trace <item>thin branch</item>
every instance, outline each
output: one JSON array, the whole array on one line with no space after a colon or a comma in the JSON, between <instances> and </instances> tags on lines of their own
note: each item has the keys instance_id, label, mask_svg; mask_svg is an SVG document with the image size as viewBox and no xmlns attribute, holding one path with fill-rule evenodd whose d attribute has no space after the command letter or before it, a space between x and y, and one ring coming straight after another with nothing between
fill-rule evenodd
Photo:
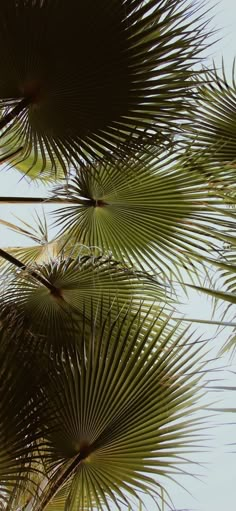
<instances>
[{"instance_id":1,"label":"thin branch","mask_svg":"<svg viewBox=\"0 0 236 511\"><path fill-rule=\"evenodd\" d=\"M74 201L70 199L65 199L54 197L50 198L46 197L9 197L1 196L0 199L0 203L23 204L35 203L35 204L39 203L43 203L45 204L49 203L68 204L88 204L88 201L84 201L75 199Z\"/></svg>"},{"instance_id":2,"label":"thin branch","mask_svg":"<svg viewBox=\"0 0 236 511\"><path fill-rule=\"evenodd\" d=\"M236 328L236 323L234 322L229 321L225 321L207 320L207 319L205 320L197 318L188 318L174 317L172 318L176 321L181 321L193 323L197 323L213 325L225 326L234 328L235 326Z\"/></svg>"}]
</instances>

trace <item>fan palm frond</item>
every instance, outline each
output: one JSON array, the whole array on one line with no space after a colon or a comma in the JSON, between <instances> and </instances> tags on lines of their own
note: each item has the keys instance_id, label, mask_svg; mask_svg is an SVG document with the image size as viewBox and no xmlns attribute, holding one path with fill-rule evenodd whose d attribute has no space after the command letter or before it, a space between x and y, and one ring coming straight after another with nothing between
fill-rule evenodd
<instances>
[{"instance_id":1,"label":"fan palm frond","mask_svg":"<svg viewBox=\"0 0 236 511\"><path fill-rule=\"evenodd\" d=\"M204 372L200 345L187 334L179 336L175 331L167 332L161 327L150 337L154 322L140 316L134 332L125 318L117 330L107 318L109 329L104 328L104 320L96 327L91 317L89 340L85 330L81 349L65 347L64 357L49 360L40 380L41 396L44 406L40 414L42 436L47 444L40 447L47 469L48 482L42 492L32 499L28 508L34 511L53 510L56 502L64 502L64 509L71 511L75 509L93 509L94 503L97 509L111 509L110 504L120 510L120 502L135 508L143 500L142 491L153 497L153 509L159 510L166 478L174 479L177 475L185 472L183 466L192 451L199 453L198 432L201 420L196 412L198 396L201 391L201 380ZM146 326L146 335L140 337L144 322Z\"/></svg>"},{"instance_id":2,"label":"fan palm frond","mask_svg":"<svg viewBox=\"0 0 236 511\"><path fill-rule=\"evenodd\" d=\"M192 125L187 125L187 139L191 147L190 152L196 151L198 156L202 155L204 160L208 162L208 167L217 166L222 170L229 172L235 176L236 154L236 93L235 70L235 63L234 61L232 72L232 79L231 84L225 75L224 62L222 62L222 70L221 72L214 66L212 70L206 71L206 85L202 86L198 91L198 99L192 121Z\"/></svg>"},{"instance_id":3,"label":"fan palm frond","mask_svg":"<svg viewBox=\"0 0 236 511\"><path fill-rule=\"evenodd\" d=\"M85 320L89 322L89 316L84 316L84 310L90 315L91 299L95 311L103 304L104 313L108 313L112 305L116 315L124 314L131 303L134 314L141 304L144 312L150 309L150 304L154 302L157 315L166 304L167 308L169 301L167 297L165 287L146 275L135 271L113 260L103 257L83 256L75 261L68 259L58 259L42 265L34 265L22 271L18 271L7 280L2 291L1 306L3 312L13 308L17 313L20 319L31 332L42 336L42 346L44 343L60 345L74 337L74 331L79 331ZM45 287L44 282L50 284Z\"/></svg>"},{"instance_id":4,"label":"fan palm frond","mask_svg":"<svg viewBox=\"0 0 236 511\"><path fill-rule=\"evenodd\" d=\"M51 160L39 152L32 150L28 157L25 153L21 160L21 154L23 150L23 146L18 149L15 149L15 139L10 137L6 135L1 137L0 148L0 165L4 165L7 170L12 168L27 177L31 181L36 181L40 180L40 183L47 185L55 181L55 176L58 181L64 178L64 165L63 168L59 161L55 156Z\"/></svg>"},{"instance_id":5,"label":"fan palm frond","mask_svg":"<svg viewBox=\"0 0 236 511\"><path fill-rule=\"evenodd\" d=\"M161 272L167 278L173 275L179 280L186 269L191 273L194 269L194 256L203 261L209 250L213 250L215 237L226 221L221 212L224 201L210 190L207 182L199 171L178 161L176 154L162 153L158 149L153 150L149 148L146 152L114 162L87 167L86 172L78 171L77 175L63 186L56 187L55 194L57 198L67 199L71 204L56 210L55 214L58 225L62 226L61 232L69 240L91 246L98 246L106 253L110 251L115 259L124 260L142 269ZM222 207L214 209L214 204Z\"/></svg>"},{"instance_id":6,"label":"fan palm frond","mask_svg":"<svg viewBox=\"0 0 236 511\"><path fill-rule=\"evenodd\" d=\"M39 172L47 170L49 161L54 171L58 163L67 173L69 162L79 162L102 158L116 151L141 144L145 140L172 140L172 133L178 126L179 118L183 119L187 114L196 86L192 76L192 66L200 57L206 34L204 16L200 3L194 8L187 0L111 0L103 0L99 2L92 0L69 0L65 3L54 0L2 0L0 8L0 104L2 137L7 136L10 151L21 150L12 160L20 165L25 160ZM9 153L8 144L3 155Z\"/></svg>"}]
</instances>

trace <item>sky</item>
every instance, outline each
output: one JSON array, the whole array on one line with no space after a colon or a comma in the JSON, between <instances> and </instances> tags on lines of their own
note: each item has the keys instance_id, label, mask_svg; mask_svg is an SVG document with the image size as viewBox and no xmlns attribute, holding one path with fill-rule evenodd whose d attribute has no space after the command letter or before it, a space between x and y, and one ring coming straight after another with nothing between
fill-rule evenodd
<instances>
[{"instance_id":1,"label":"sky","mask_svg":"<svg viewBox=\"0 0 236 511\"><path fill-rule=\"evenodd\" d=\"M210 449L198 458L205 463L198 471L202 475L197 479L180 480L192 495L172 484L168 486L175 508L182 511L188 510L201 511L234 511L236 499L236 447L227 445L236 441L236 425L232 423L236 420L236 415L227 414L211 420L209 426L218 423L218 427L210 427L209 432L212 437L208 444ZM205 63L211 65L212 57L220 67L222 55L224 58L226 74L230 77L233 59L236 55L236 0L219 0L217 5L212 9L212 26L219 31L215 34L214 39L219 39L207 52ZM0 195L38 195L47 194L46 188L28 185L26 180L21 178L17 172L3 170L0 174ZM211 302L192 292L184 311L191 317L206 319L211 318ZM14 215L32 223L31 217L34 207L30 206L0 205L0 218L13 222L17 222ZM219 371L216 376L224 380L224 385L236 385L235 381L236 367L236 361L228 367L230 357L226 356L218 363ZM17 235L13 232L0 225L0 246L3 247L27 244L27 240ZM212 399L225 399L218 406L236 407L236 393L226 391L223 395L213 395ZM228 332L219 333L211 343L213 356L217 354L218 347L222 345ZM203 325L199 329L205 337L210 338L215 336L217 328ZM211 0L207 0L207 9L216 4ZM50 211L50 206L46 206L46 211Z\"/></svg>"}]
</instances>

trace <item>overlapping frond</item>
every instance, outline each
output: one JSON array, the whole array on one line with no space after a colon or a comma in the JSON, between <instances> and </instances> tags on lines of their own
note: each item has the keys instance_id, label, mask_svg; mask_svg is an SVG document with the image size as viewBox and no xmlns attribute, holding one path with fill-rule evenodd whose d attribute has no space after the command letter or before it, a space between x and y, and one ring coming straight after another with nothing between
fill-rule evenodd
<instances>
[{"instance_id":1,"label":"overlapping frond","mask_svg":"<svg viewBox=\"0 0 236 511\"><path fill-rule=\"evenodd\" d=\"M63 357L49 360L41 375L40 385L43 407L40 413L40 426L46 447L41 443L40 448L47 470L48 482L45 486L41 496L32 497L29 508L33 511L55 510L54 502L64 503L63 509L70 511L87 508L92 511L94 504L96 509L119 509L122 502L133 509L143 500L143 492L153 497L153 509L161 510L162 493L166 478L175 479L176 475L185 473L184 464L193 450L199 452L199 436L200 420L196 410L203 372L203 363L201 359L201 346L187 334L179 336L175 330L167 332L161 326L152 337L153 322L140 316L134 332L124 316L122 324L115 328L116 323L107 318L109 329L105 328L103 319L96 329L93 319L88 343L88 333L84 331L81 349L65 347ZM139 336L145 322L147 334ZM33 405L38 408L39 395Z\"/></svg>"},{"instance_id":2,"label":"overlapping frond","mask_svg":"<svg viewBox=\"0 0 236 511\"><path fill-rule=\"evenodd\" d=\"M12 168L27 177L31 181L38 182L47 185L55 181L55 176L57 180L63 179L65 174L64 169L59 160L54 156L51 160L40 152L33 149L29 155L25 154L21 157L23 146L16 148L15 145L15 138L10 136L7 131L5 136L0 137L0 165L4 165L4 168L8 170ZM3 117L0 111L0 122Z\"/></svg>"},{"instance_id":3,"label":"overlapping frond","mask_svg":"<svg viewBox=\"0 0 236 511\"><path fill-rule=\"evenodd\" d=\"M74 337L74 331L79 332L85 321L89 321L92 306L94 315L99 308L103 304L104 313L108 313L113 304L113 312L118 316L124 313L131 304L134 314L142 303L142 309L144 313L150 309L150 305L155 302L156 313L160 313L165 304L168 310L168 300L164 286L142 273L138 273L111 259L103 257L84 256L74 261L70 260L58 259L42 265L33 265L25 270L18 271L5 283L5 287L2 291L1 306L2 310L13 308L17 311L19 318L31 332L42 336L42 346L46 342L50 345L62 346ZM41 281L36 279L35 275L41 277L45 283L49 283L51 287L46 287Z\"/></svg>"},{"instance_id":4,"label":"overlapping frond","mask_svg":"<svg viewBox=\"0 0 236 511\"><path fill-rule=\"evenodd\" d=\"M199 153L208 165L210 164L210 172L212 166L230 172L235 175L236 155L236 93L235 70L235 62L233 65L231 82L227 79L224 68L224 63L222 63L222 70L219 70L214 66L212 70L206 71L206 85L202 86L198 92L198 99L192 120L192 123L186 126L187 139L191 147L190 152L196 151L199 158Z\"/></svg>"},{"instance_id":5,"label":"overlapping frond","mask_svg":"<svg viewBox=\"0 0 236 511\"><path fill-rule=\"evenodd\" d=\"M78 511L80 504L80 500L79 493L81 489L83 492L83 486L79 488L79 485L74 484L74 488L78 493L71 498L70 491L73 484L72 480L69 480L58 492L51 502L46 506L45 511L64 511L67 498L70 502L70 511ZM83 507L84 511L92 510L93 511L101 509L100 505L96 506L96 501L90 496L84 496L83 501Z\"/></svg>"},{"instance_id":6,"label":"overlapping frond","mask_svg":"<svg viewBox=\"0 0 236 511\"><path fill-rule=\"evenodd\" d=\"M69 162L96 160L115 152L138 146L147 140L172 141L172 132L178 127L179 118L184 119L191 108L190 100L195 94L196 84L192 77L192 66L200 57L206 34L204 17L201 4L197 2L195 7L187 0L111 0L100 0L69 0L65 3L54 0L2 0L0 7L0 105L2 137L2 153L6 158L13 153L12 158L21 168L25 159L32 168L33 174L52 168L55 173L58 162L67 174ZM3 146L7 134L7 146Z\"/></svg>"},{"instance_id":7,"label":"overlapping frond","mask_svg":"<svg viewBox=\"0 0 236 511\"><path fill-rule=\"evenodd\" d=\"M143 510L148 498L153 510L161 511L171 502L166 487L170 480L179 483L179 476L192 473L202 447L202 421L207 411L198 401L205 389L206 346L174 319L172 293L178 283L194 286L198 277L198 290L236 306L235 216L235 129L236 83L229 84L223 72L198 70L194 67L205 47L206 27L204 8L198 0L0 0L0 165L17 169L28 177L46 183L64 178L51 197L36 197L36 203L60 203L54 214L61 233L50 240L45 214L38 213L36 229L28 219L19 225L0 220L6 226L29 239L29 246L0 249L0 508L6 511L80 511ZM222 288L211 288L200 282L199 272L209 269L211 262L217 269ZM13 196L4 201L14 202Z\"/></svg>"}]
</instances>

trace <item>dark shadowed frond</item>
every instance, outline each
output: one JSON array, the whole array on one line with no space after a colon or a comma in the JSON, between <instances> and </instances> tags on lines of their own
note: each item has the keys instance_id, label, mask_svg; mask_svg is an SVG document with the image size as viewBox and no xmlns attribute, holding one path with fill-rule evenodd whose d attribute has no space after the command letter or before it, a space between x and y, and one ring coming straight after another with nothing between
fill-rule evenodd
<instances>
[{"instance_id":1,"label":"dark shadowed frond","mask_svg":"<svg viewBox=\"0 0 236 511\"><path fill-rule=\"evenodd\" d=\"M48 159L53 172L57 172L57 162L67 173L69 163L101 158L115 151L142 144L143 140L171 141L180 119L186 118L196 86L192 77L192 66L199 60L206 34L202 5L197 1L193 7L192 2L184 0L113 0L70 0L66 2L54 0L0 0L0 105L2 137L2 158L8 158L12 152L19 151L11 157L21 165L24 160L35 170L41 161L38 172L48 170ZM8 141L5 148L3 144L6 136Z\"/></svg>"},{"instance_id":2,"label":"dark shadowed frond","mask_svg":"<svg viewBox=\"0 0 236 511\"><path fill-rule=\"evenodd\" d=\"M19 339L19 332L15 323L14 332L9 329L4 329L1 321L0 330L0 446L0 509L14 510L14 506L9 505L13 502L18 494L24 494L26 498L31 498L30 489L35 491L38 471L38 462L36 454L39 437L38 433L40 408L42 404L41 398L37 410L32 405L33 401L32 398L38 396L38 391L37 384L40 374L39 370L32 381L29 369L31 366L29 353L26 358L22 355L16 341ZM32 460L32 452L36 453ZM9 507L5 508L7 502Z\"/></svg>"},{"instance_id":3,"label":"dark shadowed frond","mask_svg":"<svg viewBox=\"0 0 236 511\"><path fill-rule=\"evenodd\" d=\"M44 406L40 413L41 429L46 447L40 446L47 470L48 484L44 487L41 498L32 498L28 509L34 511L55 510L54 501L61 503L64 499L64 510L87 509L92 511L94 503L97 509L120 509L121 503L136 509L146 493L153 498L152 509L161 510L163 488L167 479L175 479L178 474L189 473L189 466L185 470L185 464L194 451L199 456L201 420L196 412L203 373L200 345L187 334L178 336L175 331L167 333L161 328L149 338L154 323L140 318L135 331L131 331L125 319L119 329L114 329L114 323L106 329L103 322L99 324L95 334L94 323L88 343L84 336L82 350L65 348L63 357L49 360L40 382L41 396ZM146 336L140 337L142 322L146 322ZM34 405L38 408L37 398Z\"/></svg>"}]
</instances>

